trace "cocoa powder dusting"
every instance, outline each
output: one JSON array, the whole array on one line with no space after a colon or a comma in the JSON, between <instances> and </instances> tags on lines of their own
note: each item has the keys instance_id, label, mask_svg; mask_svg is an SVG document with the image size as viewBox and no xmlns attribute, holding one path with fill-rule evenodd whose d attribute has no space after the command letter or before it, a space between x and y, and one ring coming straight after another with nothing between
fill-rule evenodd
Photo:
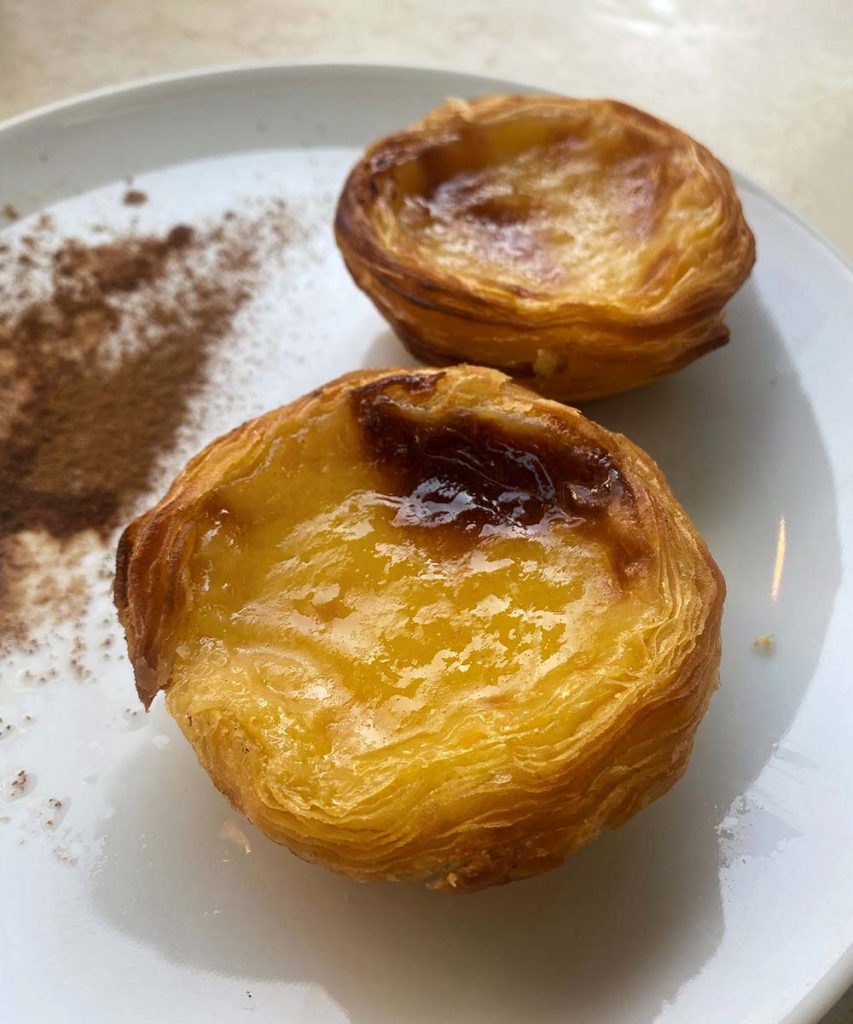
<instances>
[{"instance_id":1,"label":"cocoa powder dusting","mask_svg":"<svg viewBox=\"0 0 853 1024\"><path fill-rule=\"evenodd\" d=\"M146 193L137 189L128 189L123 197L123 204L130 206L137 206L145 204L149 198Z\"/></svg>"},{"instance_id":2,"label":"cocoa powder dusting","mask_svg":"<svg viewBox=\"0 0 853 1024\"><path fill-rule=\"evenodd\" d=\"M232 328L234 317L252 293L260 264L259 223L281 243L285 231L283 203L272 210L197 227L177 225L162 236L123 236L99 245L45 237L50 225L44 222L17 243L16 253L0 254L0 633L7 643L21 638L26 606L59 615L74 612L68 584L44 573L44 557L38 553L38 539L67 550L82 533L106 539L149 485L159 461L171 448L203 383L210 353ZM78 612L86 603L85 593L76 601Z\"/></svg>"}]
</instances>

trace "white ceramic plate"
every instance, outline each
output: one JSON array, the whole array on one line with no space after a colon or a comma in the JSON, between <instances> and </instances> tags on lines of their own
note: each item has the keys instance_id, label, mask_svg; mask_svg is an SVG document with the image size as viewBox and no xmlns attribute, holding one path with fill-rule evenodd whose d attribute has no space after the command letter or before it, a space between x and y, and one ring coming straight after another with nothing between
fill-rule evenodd
<instances>
[{"instance_id":1,"label":"white ceramic plate","mask_svg":"<svg viewBox=\"0 0 853 1024\"><path fill-rule=\"evenodd\" d=\"M652 387L588 407L591 416L628 434L653 453L709 543L728 580L722 679L686 777L666 798L576 855L560 871L523 883L458 899L390 885L361 886L301 862L240 821L211 786L159 702L148 720L127 711L136 705L128 663L98 654L111 606L102 582L82 659L95 677L83 683L70 671L67 630L53 628L40 655L15 654L2 668L0 715L14 726L0 747L0 1019L101 1024L228 1021L384 1024L431 1022L754 1022L814 1022L850 982L853 969L853 654L853 344L853 279L840 258L804 224L746 178L737 180L760 255L753 276L729 308L732 344ZM76 230L98 218L118 230L136 215L143 230L219 212L249 196L281 194L299 225L252 314L256 328L235 357L263 367L229 391L226 370L214 360L213 385L221 396L181 438L163 469L167 477L203 442L245 417L280 403L351 367L408 362L369 303L351 284L334 249L330 225L336 192L361 146L417 117L444 97L513 88L506 83L450 73L385 68L309 66L219 72L166 80L93 96L8 124L0 134L0 200L12 199L24 214L50 207L61 230ZM132 212L117 202L128 174L152 199ZM31 772L28 792L13 800L7 784L20 766ZM63 820L44 826L50 796L63 798ZM774 635L772 653L753 650L759 634ZM43 685L32 679L52 664L59 675Z\"/></svg>"}]
</instances>

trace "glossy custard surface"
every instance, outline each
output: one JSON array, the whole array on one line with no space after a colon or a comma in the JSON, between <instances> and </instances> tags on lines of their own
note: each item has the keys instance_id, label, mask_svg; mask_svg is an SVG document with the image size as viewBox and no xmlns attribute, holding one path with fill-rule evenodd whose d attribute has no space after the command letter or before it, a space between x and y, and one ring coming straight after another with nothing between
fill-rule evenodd
<instances>
[{"instance_id":1,"label":"glossy custard surface","mask_svg":"<svg viewBox=\"0 0 853 1024\"><path fill-rule=\"evenodd\" d=\"M385 387L367 388L272 443L261 459L207 497L189 570L194 600L181 619L169 704L195 720L215 708L216 728L232 727L218 715L223 705L264 757L275 759L275 782L289 799L372 806L381 790L411 787L440 814L453 777L483 771L482 784L497 791L518 776L536 776L541 758L569 751L596 714L613 714L621 693L641 685L648 644L661 643L654 580L643 574L626 589L624 574L632 556L605 523L607 503L626 500L617 472L607 461L589 466L587 450L555 452L524 430L517 434L464 406L437 424L420 421Z\"/></svg>"},{"instance_id":2,"label":"glossy custard surface","mask_svg":"<svg viewBox=\"0 0 853 1024\"><path fill-rule=\"evenodd\" d=\"M650 306L674 288L699 258L715 260L715 231L719 214L713 181L699 173L695 152L675 139L662 139L655 127L625 123L595 107L566 109L560 117L518 115L496 123L470 124L458 130L458 136L424 148L392 171L393 217L385 224L394 247L429 259L438 271L523 293L559 295L561 301L598 302L605 305L626 301Z\"/></svg>"}]
</instances>

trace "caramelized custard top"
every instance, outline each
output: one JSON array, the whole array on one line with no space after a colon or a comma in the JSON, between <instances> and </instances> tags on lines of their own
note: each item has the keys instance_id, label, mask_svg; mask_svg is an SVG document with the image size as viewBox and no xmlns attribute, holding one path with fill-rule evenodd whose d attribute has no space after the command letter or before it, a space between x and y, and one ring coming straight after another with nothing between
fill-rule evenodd
<instances>
[{"instance_id":1,"label":"caramelized custard top","mask_svg":"<svg viewBox=\"0 0 853 1024\"><path fill-rule=\"evenodd\" d=\"M732 260L748 269L751 235L740 236L730 208L736 201L728 174L713 156L683 133L637 110L615 102L534 97L487 97L467 103L447 103L409 130L382 140L367 154L338 212L340 230L347 230L353 202L364 203L378 244L370 258L422 272L451 290L457 282L495 298L499 291L522 300L642 310L676 306L701 283L712 291L732 274Z\"/></svg>"},{"instance_id":2,"label":"caramelized custard top","mask_svg":"<svg viewBox=\"0 0 853 1024\"><path fill-rule=\"evenodd\" d=\"M401 757L437 764L450 750L490 748L525 715L541 718L541 726L497 759L510 774L527 744L570 744L596 708L612 708L642 682L646 630L654 631L659 609L652 557L626 541L623 528L633 518L635 497L611 454L581 437L560 437L567 424L486 407L462 374L447 372L386 377L365 384L264 436L250 462L208 493L193 526L195 541L186 570L191 601L181 613L168 700L174 708L189 700L194 719L209 703L247 709L240 728L275 736L290 793L317 786L351 800L372 790L373 755L393 744Z\"/></svg>"}]
</instances>

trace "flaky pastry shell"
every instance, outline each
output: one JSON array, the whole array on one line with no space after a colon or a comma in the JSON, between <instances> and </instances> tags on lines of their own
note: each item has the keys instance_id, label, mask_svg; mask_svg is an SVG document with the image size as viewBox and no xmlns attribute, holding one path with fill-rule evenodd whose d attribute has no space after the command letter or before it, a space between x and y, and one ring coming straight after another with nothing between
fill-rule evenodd
<instances>
[{"instance_id":1,"label":"flaky pastry shell","mask_svg":"<svg viewBox=\"0 0 853 1024\"><path fill-rule=\"evenodd\" d=\"M336 238L350 273L416 357L438 365L463 361L496 367L543 394L566 401L596 398L633 388L680 367L728 341L722 308L748 276L755 259L755 244L727 169L705 148L674 127L623 103L536 95L501 95L445 103L409 129L382 139L370 146L348 177L337 205Z\"/></svg>"},{"instance_id":2,"label":"flaky pastry shell","mask_svg":"<svg viewBox=\"0 0 853 1024\"><path fill-rule=\"evenodd\" d=\"M357 879L414 879L436 888L469 890L529 876L560 864L567 854L662 795L682 773L717 679L724 584L721 574L653 461L630 441L488 369L461 366L440 370L358 371L259 418L218 439L189 463L159 504L130 524L119 544L115 595L141 699L149 707L158 690L216 786L266 834L298 854Z\"/></svg>"}]
</instances>

